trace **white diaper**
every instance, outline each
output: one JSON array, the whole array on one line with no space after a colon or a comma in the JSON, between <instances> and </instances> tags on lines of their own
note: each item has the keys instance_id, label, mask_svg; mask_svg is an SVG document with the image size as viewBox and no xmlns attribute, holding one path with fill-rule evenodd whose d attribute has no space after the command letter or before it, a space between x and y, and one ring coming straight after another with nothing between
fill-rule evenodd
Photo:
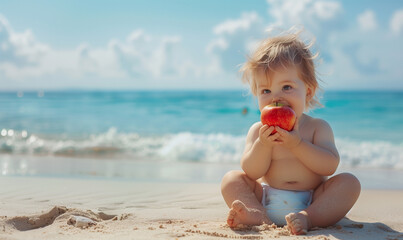
<instances>
[{"instance_id":1,"label":"white diaper","mask_svg":"<svg viewBox=\"0 0 403 240\"><path fill-rule=\"evenodd\" d=\"M282 226L286 225L285 216L293 212L298 212L307 208L311 204L312 200L313 191L300 191L282 190L271 187L269 185L262 183L263 190L263 194L262 203L266 210L268 217L278 226Z\"/></svg>"}]
</instances>

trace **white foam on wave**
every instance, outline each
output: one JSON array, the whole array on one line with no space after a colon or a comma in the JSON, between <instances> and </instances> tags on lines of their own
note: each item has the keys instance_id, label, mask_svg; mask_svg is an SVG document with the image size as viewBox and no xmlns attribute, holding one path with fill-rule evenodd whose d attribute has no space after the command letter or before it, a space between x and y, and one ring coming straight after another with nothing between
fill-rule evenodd
<instances>
[{"instance_id":1,"label":"white foam on wave","mask_svg":"<svg viewBox=\"0 0 403 240\"><path fill-rule=\"evenodd\" d=\"M403 143L394 143L383 141L360 141L345 139L336 139L336 144L339 152L342 165L353 167L366 167L370 168L377 167L388 168L403 169Z\"/></svg>"},{"instance_id":2,"label":"white foam on wave","mask_svg":"<svg viewBox=\"0 0 403 240\"><path fill-rule=\"evenodd\" d=\"M196 162L223 163L239 163L244 149L245 136L237 136L220 133L202 134L187 132L179 132L181 133L148 136L132 133L119 133L115 127L104 133L91 135L83 138L75 139L64 136L56 136L48 137L31 134L26 131L17 131L3 128L0 138L0 154L61 156L103 158L123 158L133 160L146 160ZM361 141L345 139L335 139L340 154L342 166L355 167L384 168L403 169L403 143L395 143L383 141Z\"/></svg>"},{"instance_id":3,"label":"white foam on wave","mask_svg":"<svg viewBox=\"0 0 403 240\"><path fill-rule=\"evenodd\" d=\"M236 137L231 135L221 134L197 134L186 132L168 136L167 140L159 151L160 156L164 157L169 160L184 161L213 162L236 162L240 160L244 145L244 137Z\"/></svg>"},{"instance_id":4,"label":"white foam on wave","mask_svg":"<svg viewBox=\"0 0 403 240\"><path fill-rule=\"evenodd\" d=\"M183 132L175 134L168 134L160 136L141 136L136 133L119 133L116 128L111 128L107 132L99 134L95 134L83 139L79 139L47 137L40 137L34 134L28 134L24 137L20 132L16 132L13 136L0 136L0 153L24 155L55 155L79 157L124 157L137 160L189 161L196 162L234 162L239 161L243 150L244 142L244 137L218 133L216 134L199 134L187 132Z\"/></svg>"}]
</instances>

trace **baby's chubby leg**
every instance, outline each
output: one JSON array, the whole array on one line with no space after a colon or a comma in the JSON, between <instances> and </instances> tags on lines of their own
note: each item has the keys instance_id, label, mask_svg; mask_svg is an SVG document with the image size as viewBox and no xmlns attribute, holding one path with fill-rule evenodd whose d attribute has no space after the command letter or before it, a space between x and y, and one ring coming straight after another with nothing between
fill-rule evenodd
<instances>
[{"instance_id":1,"label":"baby's chubby leg","mask_svg":"<svg viewBox=\"0 0 403 240\"><path fill-rule=\"evenodd\" d=\"M344 217L356 202L360 194L361 186L358 179L353 175L346 173L342 173L329 179L318 187L313 194L313 200L311 205L301 212L288 214L286 217L287 225L293 234L303 234L312 227L323 227L330 226L336 223Z\"/></svg>"},{"instance_id":2,"label":"baby's chubby leg","mask_svg":"<svg viewBox=\"0 0 403 240\"><path fill-rule=\"evenodd\" d=\"M247 177L245 173L241 171L230 171L223 178L221 186L222 195L230 210L228 217L227 222L230 227L235 227L239 224L252 225L260 225L264 223L270 224L272 223L266 214L266 211L261 202L263 190L259 183Z\"/></svg>"}]
</instances>

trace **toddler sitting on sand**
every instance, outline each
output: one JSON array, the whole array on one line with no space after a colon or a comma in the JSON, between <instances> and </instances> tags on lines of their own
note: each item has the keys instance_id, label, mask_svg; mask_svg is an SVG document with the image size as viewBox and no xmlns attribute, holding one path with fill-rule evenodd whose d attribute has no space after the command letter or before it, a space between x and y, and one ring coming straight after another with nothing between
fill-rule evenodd
<instances>
[{"instance_id":1,"label":"toddler sitting on sand","mask_svg":"<svg viewBox=\"0 0 403 240\"><path fill-rule=\"evenodd\" d=\"M242 171L229 171L222 180L222 194L230 209L227 222L230 227L235 227L239 224L250 225L270 224L274 223L279 226L287 225L292 234L305 234L311 227L323 227L333 225L344 217L357 200L360 193L360 184L356 177L348 173L342 173L329 178L336 170L339 163L339 155L335 145L332 129L326 121L308 116L303 112L318 104L315 94L318 86L312 54L308 46L300 40L298 33L289 33L264 40L241 69L244 81L248 83L254 96L256 95L260 111L266 105L277 103L290 107L295 111L297 118L293 130L289 132L278 127L264 125L260 122L253 123L247 135L245 148L241 161ZM278 131L272 135L273 130Z\"/></svg>"}]
</instances>

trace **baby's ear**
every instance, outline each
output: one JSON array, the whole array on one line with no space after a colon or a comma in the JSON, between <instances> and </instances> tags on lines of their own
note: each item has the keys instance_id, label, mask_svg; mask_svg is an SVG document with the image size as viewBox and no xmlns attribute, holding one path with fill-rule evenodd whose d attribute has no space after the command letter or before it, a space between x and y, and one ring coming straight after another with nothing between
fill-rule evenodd
<instances>
[{"instance_id":1,"label":"baby's ear","mask_svg":"<svg viewBox=\"0 0 403 240\"><path fill-rule=\"evenodd\" d=\"M307 87L306 96L306 100L307 104L313 97L315 92L315 89L311 87Z\"/></svg>"}]
</instances>

